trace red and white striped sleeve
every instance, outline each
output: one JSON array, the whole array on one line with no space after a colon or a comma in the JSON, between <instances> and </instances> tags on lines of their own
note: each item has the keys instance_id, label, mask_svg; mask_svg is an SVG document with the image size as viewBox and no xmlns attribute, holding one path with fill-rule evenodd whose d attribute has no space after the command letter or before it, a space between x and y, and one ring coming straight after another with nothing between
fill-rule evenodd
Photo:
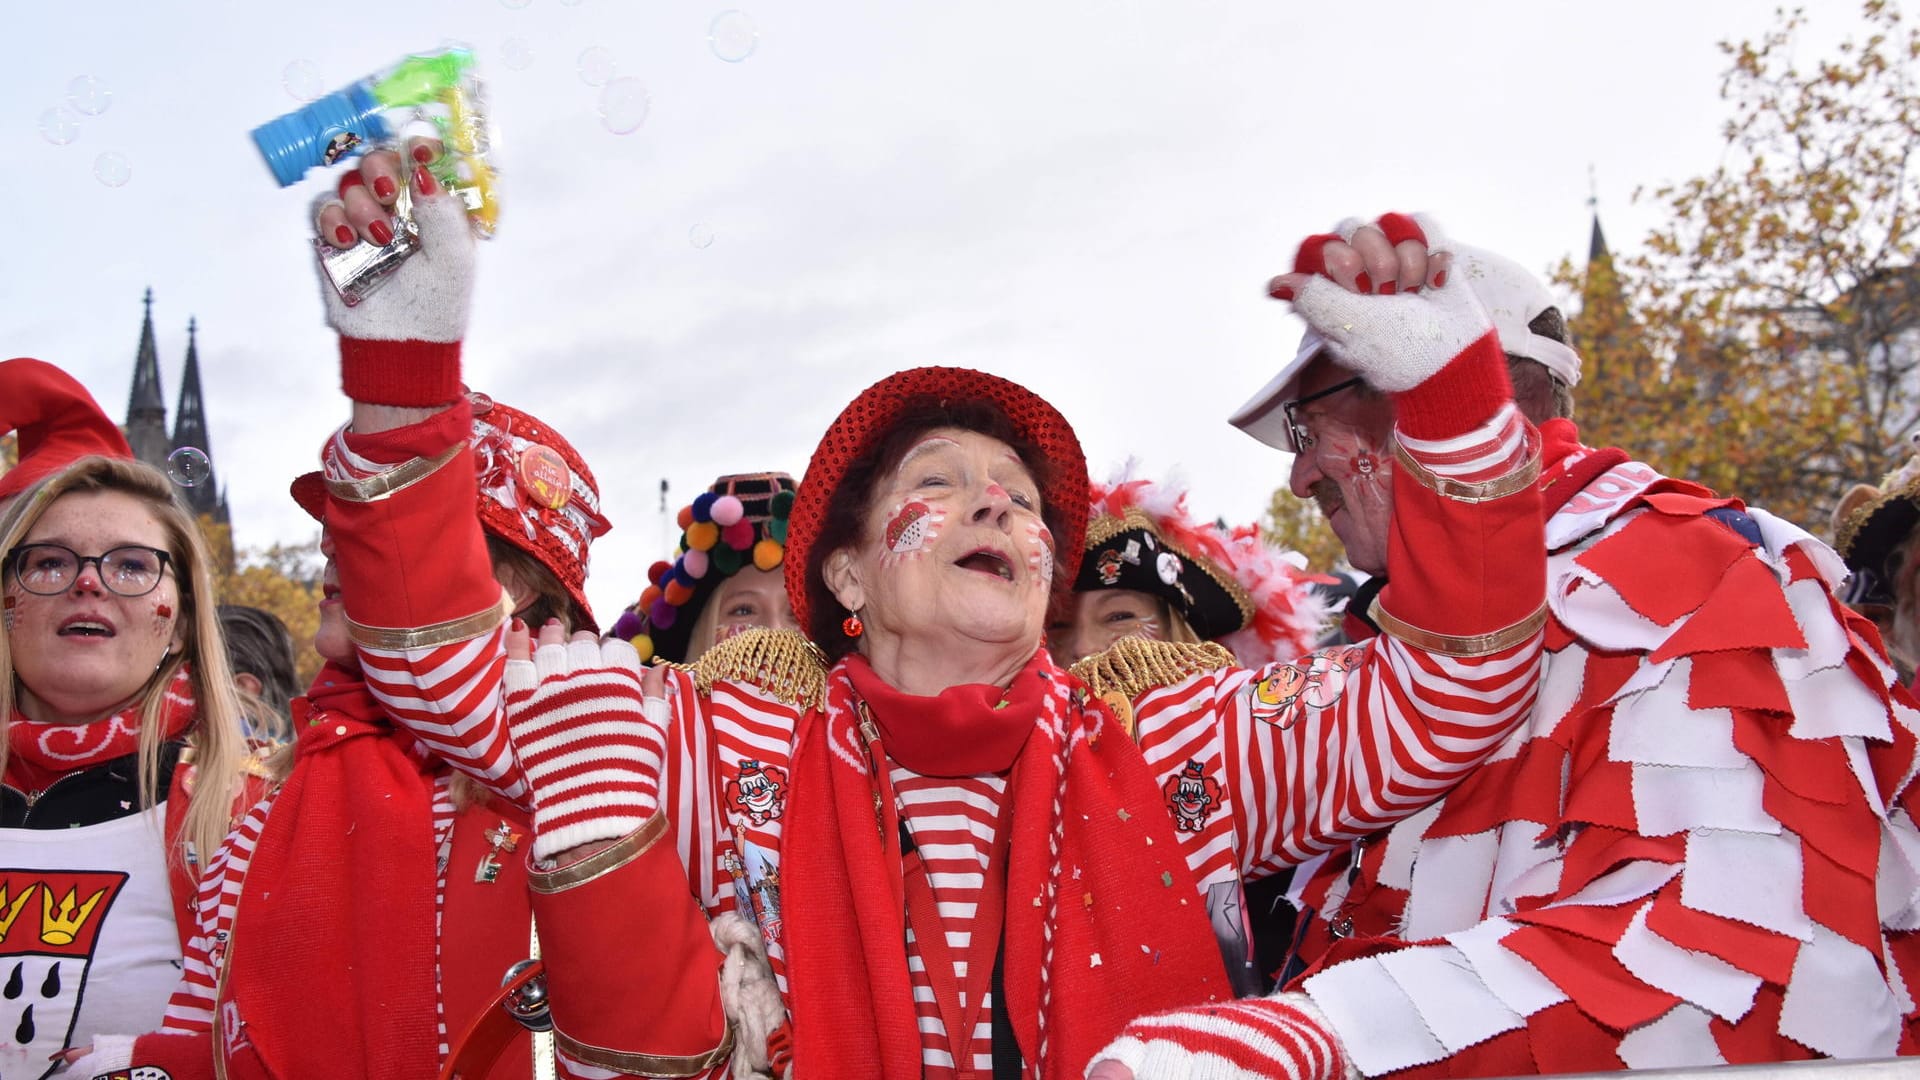
<instances>
[{"instance_id":1,"label":"red and white striped sleeve","mask_svg":"<svg viewBox=\"0 0 1920 1080\"><path fill-rule=\"evenodd\" d=\"M1112 1060L1129 1067L1137 1077L1181 1077L1187 1080L1343 1080L1356 1075L1336 1035L1309 999L1292 992L1267 999L1243 999L1143 1017L1128 1024L1121 1036L1095 1056L1095 1061Z\"/></svg>"},{"instance_id":2,"label":"red and white striped sleeve","mask_svg":"<svg viewBox=\"0 0 1920 1080\"><path fill-rule=\"evenodd\" d=\"M430 753L523 810L529 806L528 785L509 745L501 683L505 665L502 597L474 508L478 497L471 453L461 446L471 430L471 407L464 401L408 427L364 435L341 429L328 441L323 456L329 484L328 527L335 546L342 591L369 690L392 717Z\"/></svg>"},{"instance_id":3,"label":"red and white striped sleeve","mask_svg":"<svg viewBox=\"0 0 1920 1080\"><path fill-rule=\"evenodd\" d=\"M1371 611L1385 633L1363 644L1323 650L1287 664L1207 674L1143 696L1135 705L1142 750L1170 787L1187 771L1189 787L1218 776L1225 790L1210 797L1230 815L1198 815L1208 792L1187 793L1191 858L1204 881L1237 858L1241 872L1258 877L1384 827L1432 802L1489 755L1531 710L1544 668L1545 562L1536 437L1510 401L1503 359L1496 345L1468 350L1428 383L1396 396L1399 415L1387 586Z\"/></svg>"}]
</instances>

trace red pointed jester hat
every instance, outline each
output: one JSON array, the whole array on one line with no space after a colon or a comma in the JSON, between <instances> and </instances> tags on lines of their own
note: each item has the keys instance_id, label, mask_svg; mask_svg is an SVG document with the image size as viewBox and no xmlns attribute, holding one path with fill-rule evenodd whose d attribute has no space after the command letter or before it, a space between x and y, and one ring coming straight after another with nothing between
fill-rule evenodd
<instances>
[{"instance_id":1,"label":"red pointed jester hat","mask_svg":"<svg viewBox=\"0 0 1920 1080\"><path fill-rule=\"evenodd\" d=\"M33 484L87 455L132 459L133 453L123 434L81 384L62 369L37 359L23 357L0 361L0 433L18 432L18 464L0 476L0 502L17 495Z\"/></svg>"}]
</instances>

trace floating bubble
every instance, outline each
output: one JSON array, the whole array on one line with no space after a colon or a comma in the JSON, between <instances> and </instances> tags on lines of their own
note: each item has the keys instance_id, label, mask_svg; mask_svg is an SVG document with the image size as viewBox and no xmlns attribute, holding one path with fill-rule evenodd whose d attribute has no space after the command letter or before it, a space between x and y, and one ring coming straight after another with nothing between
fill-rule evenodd
<instances>
[{"instance_id":1,"label":"floating bubble","mask_svg":"<svg viewBox=\"0 0 1920 1080\"><path fill-rule=\"evenodd\" d=\"M619 77L607 82L600 95L599 110L603 127L610 132L619 135L631 134L644 124L650 110L650 97L644 84L637 79L629 77Z\"/></svg>"},{"instance_id":2,"label":"floating bubble","mask_svg":"<svg viewBox=\"0 0 1920 1080\"><path fill-rule=\"evenodd\" d=\"M84 115L95 116L102 114L110 107L113 92L104 82L93 76L82 75L74 78L68 83L66 94L67 103L76 111Z\"/></svg>"},{"instance_id":3,"label":"floating bubble","mask_svg":"<svg viewBox=\"0 0 1920 1080\"><path fill-rule=\"evenodd\" d=\"M515 37L506 40L501 46L500 53L504 66L511 70L524 70L533 64L533 52L529 43L524 38Z\"/></svg>"},{"instance_id":4,"label":"floating bubble","mask_svg":"<svg viewBox=\"0 0 1920 1080\"><path fill-rule=\"evenodd\" d=\"M203 450L190 446L183 446L172 451L167 457L166 472L172 481L184 487L195 487L208 480L213 473L208 455Z\"/></svg>"},{"instance_id":5,"label":"floating bubble","mask_svg":"<svg viewBox=\"0 0 1920 1080\"><path fill-rule=\"evenodd\" d=\"M106 151L95 157L93 164L93 174L100 183L108 187L117 188L124 185L130 180L132 171L131 164L125 155L115 151Z\"/></svg>"},{"instance_id":6,"label":"floating bubble","mask_svg":"<svg viewBox=\"0 0 1920 1080\"><path fill-rule=\"evenodd\" d=\"M708 37L711 49L717 57L726 62L737 63L749 58L757 48L758 35L756 26L747 14L738 10L728 10L717 15L710 24Z\"/></svg>"},{"instance_id":7,"label":"floating bubble","mask_svg":"<svg viewBox=\"0 0 1920 1080\"><path fill-rule=\"evenodd\" d=\"M66 145L78 137L80 130L80 118L74 111L64 106L55 106L42 112L38 119L38 129L45 140L54 145Z\"/></svg>"},{"instance_id":8,"label":"floating bubble","mask_svg":"<svg viewBox=\"0 0 1920 1080\"><path fill-rule=\"evenodd\" d=\"M579 54L576 66L579 77L586 85L597 87L605 86L614 78L618 65L612 53L604 47L594 46L586 49Z\"/></svg>"},{"instance_id":9,"label":"floating bubble","mask_svg":"<svg viewBox=\"0 0 1920 1080\"><path fill-rule=\"evenodd\" d=\"M290 62L282 69L282 86L290 96L301 102L313 102L326 93L317 68L311 61L302 59Z\"/></svg>"},{"instance_id":10,"label":"floating bubble","mask_svg":"<svg viewBox=\"0 0 1920 1080\"><path fill-rule=\"evenodd\" d=\"M688 234L690 243L697 249L704 249L709 247L714 243L716 236L712 227L705 223L696 223L690 227Z\"/></svg>"}]
</instances>

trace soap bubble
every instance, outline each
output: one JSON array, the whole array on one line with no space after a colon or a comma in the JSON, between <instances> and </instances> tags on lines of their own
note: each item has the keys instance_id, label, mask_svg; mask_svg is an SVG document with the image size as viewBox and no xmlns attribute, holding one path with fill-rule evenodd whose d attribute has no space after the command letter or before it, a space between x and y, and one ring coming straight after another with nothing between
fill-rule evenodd
<instances>
[{"instance_id":1,"label":"soap bubble","mask_svg":"<svg viewBox=\"0 0 1920 1080\"><path fill-rule=\"evenodd\" d=\"M303 102L311 102L319 99L325 92L317 67L310 61L302 59L289 62L282 70L282 84L287 93L296 100Z\"/></svg>"},{"instance_id":2,"label":"soap bubble","mask_svg":"<svg viewBox=\"0 0 1920 1080\"><path fill-rule=\"evenodd\" d=\"M715 241L715 233L711 226L705 223L696 223L690 227L688 235L690 243L697 249L704 249L710 247Z\"/></svg>"},{"instance_id":3,"label":"soap bubble","mask_svg":"<svg viewBox=\"0 0 1920 1080\"><path fill-rule=\"evenodd\" d=\"M73 78L68 84L66 94L67 103L77 112L90 116L97 116L108 110L112 99L112 91L104 82L92 76L83 75Z\"/></svg>"},{"instance_id":4,"label":"soap bubble","mask_svg":"<svg viewBox=\"0 0 1920 1080\"><path fill-rule=\"evenodd\" d=\"M66 145L78 137L80 129L80 118L74 111L64 106L54 106L43 111L38 118L38 129L45 140L54 145Z\"/></svg>"},{"instance_id":5,"label":"soap bubble","mask_svg":"<svg viewBox=\"0 0 1920 1080\"><path fill-rule=\"evenodd\" d=\"M756 51L758 38L757 29L751 18L746 13L736 10L728 10L717 15L710 24L708 38L712 50L717 57L726 62L737 63L746 59Z\"/></svg>"},{"instance_id":6,"label":"soap bubble","mask_svg":"<svg viewBox=\"0 0 1920 1080\"><path fill-rule=\"evenodd\" d=\"M500 52L504 66L511 70L523 70L532 65L534 57L530 44L523 38L515 37L507 40L502 44Z\"/></svg>"},{"instance_id":7,"label":"soap bubble","mask_svg":"<svg viewBox=\"0 0 1920 1080\"><path fill-rule=\"evenodd\" d=\"M619 77L607 82L600 95L599 110L603 127L611 133L623 135L637 131L644 123L650 110L650 97L644 84L632 77Z\"/></svg>"},{"instance_id":8,"label":"soap bubble","mask_svg":"<svg viewBox=\"0 0 1920 1080\"><path fill-rule=\"evenodd\" d=\"M190 446L183 446L172 451L167 457L166 472L172 481L184 487L195 487L209 479L212 473L209 457L203 450Z\"/></svg>"},{"instance_id":9,"label":"soap bubble","mask_svg":"<svg viewBox=\"0 0 1920 1080\"><path fill-rule=\"evenodd\" d=\"M618 65L611 52L604 47L594 46L580 52L576 65L579 77L586 85L597 87L604 86L614 77Z\"/></svg>"},{"instance_id":10,"label":"soap bubble","mask_svg":"<svg viewBox=\"0 0 1920 1080\"><path fill-rule=\"evenodd\" d=\"M93 163L93 174L100 183L108 187L117 188L127 183L131 177L132 168L126 156L116 151L106 151L97 156Z\"/></svg>"}]
</instances>

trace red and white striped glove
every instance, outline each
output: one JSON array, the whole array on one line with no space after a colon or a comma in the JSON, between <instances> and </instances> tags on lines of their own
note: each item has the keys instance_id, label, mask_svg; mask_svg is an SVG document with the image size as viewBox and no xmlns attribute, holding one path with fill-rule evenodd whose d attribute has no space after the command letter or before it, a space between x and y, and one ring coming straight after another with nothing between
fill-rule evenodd
<instances>
[{"instance_id":1,"label":"red and white striped glove","mask_svg":"<svg viewBox=\"0 0 1920 1080\"><path fill-rule=\"evenodd\" d=\"M1086 1074L1089 1080L1198 1080L1347 1080L1358 1076L1329 1023L1305 994L1288 993L1262 999L1243 999L1146 1016L1129 1023L1119 1037L1096 1055Z\"/></svg>"},{"instance_id":2,"label":"red and white striped glove","mask_svg":"<svg viewBox=\"0 0 1920 1080\"><path fill-rule=\"evenodd\" d=\"M660 774L663 766L668 705L664 698L646 698L638 655L629 643L614 638L602 643L590 633L581 633L568 644L542 643L529 660L508 659L503 677L510 739L532 792L535 860L543 862L580 844L623 837L637 829L657 811Z\"/></svg>"},{"instance_id":3,"label":"red and white striped glove","mask_svg":"<svg viewBox=\"0 0 1920 1080\"><path fill-rule=\"evenodd\" d=\"M1300 246L1292 273L1274 279L1269 288L1275 297L1292 301L1295 311L1329 342L1336 358L1378 390L1397 393L1419 386L1476 344L1498 353L1494 323L1466 282L1449 280L1450 250L1436 223L1404 214L1386 214L1373 223L1343 222L1337 232L1309 237Z\"/></svg>"}]
</instances>

